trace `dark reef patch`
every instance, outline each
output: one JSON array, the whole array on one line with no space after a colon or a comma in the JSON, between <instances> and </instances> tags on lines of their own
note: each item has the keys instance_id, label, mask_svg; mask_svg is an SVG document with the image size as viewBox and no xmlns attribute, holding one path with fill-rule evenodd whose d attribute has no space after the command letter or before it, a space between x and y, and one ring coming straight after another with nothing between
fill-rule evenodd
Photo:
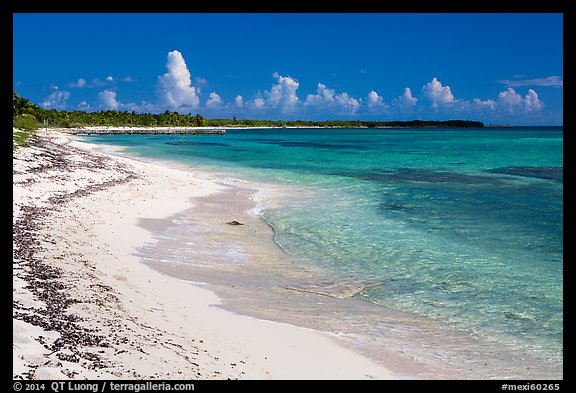
<instances>
[{"instance_id":1,"label":"dark reef patch","mask_svg":"<svg viewBox=\"0 0 576 393\"><path fill-rule=\"evenodd\" d=\"M513 166L509 167L495 168L487 171L487 172L494 173L505 174L517 176L538 178L542 179L555 180L563 182L563 167L539 167L517 166Z\"/></svg>"}]
</instances>

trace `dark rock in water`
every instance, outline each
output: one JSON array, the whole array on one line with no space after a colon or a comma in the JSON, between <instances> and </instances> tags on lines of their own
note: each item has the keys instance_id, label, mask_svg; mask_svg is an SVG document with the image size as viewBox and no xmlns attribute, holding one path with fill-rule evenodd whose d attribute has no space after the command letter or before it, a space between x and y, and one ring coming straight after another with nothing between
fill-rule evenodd
<instances>
[{"instance_id":1,"label":"dark rock in water","mask_svg":"<svg viewBox=\"0 0 576 393\"><path fill-rule=\"evenodd\" d=\"M488 172L505 174L518 176L529 177L553 180L563 181L563 167L540 167L515 166L509 167L496 168L488 170Z\"/></svg>"},{"instance_id":2,"label":"dark rock in water","mask_svg":"<svg viewBox=\"0 0 576 393\"><path fill-rule=\"evenodd\" d=\"M239 222L235 220L228 222L225 224L232 225L244 225L244 224Z\"/></svg>"}]
</instances>

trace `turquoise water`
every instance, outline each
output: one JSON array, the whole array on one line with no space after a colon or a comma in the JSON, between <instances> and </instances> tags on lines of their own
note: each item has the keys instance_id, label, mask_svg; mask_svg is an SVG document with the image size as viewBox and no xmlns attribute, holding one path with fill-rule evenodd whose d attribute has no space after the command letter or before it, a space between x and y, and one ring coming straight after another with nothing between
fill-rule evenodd
<instances>
[{"instance_id":1,"label":"turquoise water","mask_svg":"<svg viewBox=\"0 0 576 393\"><path fill-rule=\"evenodd\" d=\"M238 178L285 187L291 191L273 197L274 203L261 202L261 216L275 228L277 243L303 265L316 266L343 280L366 280L376 283L355 295L374 303L450 323L467 331L561 354L563 338L563 185L563 128L516 128L460 129L273 129L227 130L226 136L131 136L85 137L90 142L126 146L126 153L152 159L177 162Z\"/></svg>"}]
</instances>

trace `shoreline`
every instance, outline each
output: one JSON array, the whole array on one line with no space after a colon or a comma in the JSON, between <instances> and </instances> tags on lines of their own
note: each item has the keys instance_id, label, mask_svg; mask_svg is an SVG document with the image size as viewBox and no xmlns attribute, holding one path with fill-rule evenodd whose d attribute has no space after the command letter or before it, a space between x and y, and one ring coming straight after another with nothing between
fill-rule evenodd
<instances>
[{"instance_id":1,"label":"shoreline","mask_svg":"<svg viewBox=\"0 0 576 393\"><path fill-rule=\"evenodd\" d=\"M264 181L211 165L196 163L189 164L152 159L120 152L125 157L183 169L235 188L203 198L197 198L194 207L178 216L166 231L155 231L159 242L139 255L146 260L152 250L151 260L160 262L154 268L177 278L203 282L225 302L220 307L241 315L335 333L340 343L400 374L425 379L482 379L561 378L562 370L553 366L554 352L550 359L536 348L526 350L514 344L515 338L486 335L472 330L461 330L449 323L400 312L366 300L362 295L352 296L370 284L335 275L314 264L295 259L288 254L275 252L283 247L274 241L262 242L261 239L273 240L273 223L268 222L266 210L281 208L284 203L300 200L312 190ZM220 265L231 249L212 250L218 242L238 245L247 262L221 269L210 265L190 267L190 260L211 260L213 264ZM245 222L247 226L238 226L228 233L220 231L217 236L190 246L200 251L190 256L185 245L198 235L199 226L208 225L210 231L233 219ZM249 223L237 214L249 209L266 225L257 237L244 236L239 239L234 233L259 226L257 220ZM242 188L260 190L251 197L239 195ZM116 154L118 146L96 143L99 147ZM193 226L179 234L178 226L187 226L187 220ZM256 207L240 202L249 199L256 203Z\"/></svg>"},{"instance_id":2,"label":"shoreline","mask_svg":"<svg viewBox=\"0 0 576 393\"><path fill-rule=\"evenodd\" d=\"M190 130L208 131L229 130L271 129L277 129L279 130L286 129L351 129L370 130L385 129L395 130L414 129L424 130L431 129L442 129L446 128L451 130L455 129L458 130L477 129L480 127L460 126L432 125L426 126L373 126L375 127L347 125L337 126L324 126L312 125L294 126L290 125L286 126L233 126L231 125L217 126L140 126L86 126L63 128L49 128L50 132L69 133L72 131L96 131L100 130L113 131L148 130L149 131L167 131ZM479 128L512 128L515 126L507 125L486 125ZM43 127L38 130L39 133L47 129ZM561 126L549 126L552 127L563 127Z\"/></svg>"},{"instance_id":3,"label":"shoreline","mask_svg":"<svg viewBox=\"0 0 576 393\"><path fill-rule=\"evenodd\" d=\"M138 232L144 236L123 250L109 253L152 271L163 278L186 284L208 292L210 297L201 307L266 324L267 328L262 334L276 338L272 345L276 345L281 334L277 327L290 327L316 334L374 366L383 366L386 374L375 379L490 379L561 378L561 370L536 370L532 366L545 360L517 350L512 351L436 322L387 309L352 295L366 283L343 281L291 259L274 240L274 229L258 211L276 205L276 197L292 199L301 195L302 189L288 189L272 184L241 180L203 166L197 167L124 154L121 146L86 143L80 138L56 134L41 143L58 142L50 145L50 150L82 148L79 152L84 158L73 155L66 160L68 164L97 158L110 162L107 172L110 176L137 174L138 178L102 191L104 198L89 198L62 206L67 212L87 209L87 201L96 200L98 204L114 199L119 205L111 203L99 208L112 210L96 224L95 217L81 218L90 226L99 226L101 230L90 238L98 237L105 244L96 244L81 262L100 260L93 257L118 241L112 231L123 232L117 220L127 233ZM218 379L361 379L375 376L347 370L334 376L342 365L341 359L331 370L325 370L327 362L320 354L303 370L290 371L295 360L287 361L276 370L267 353L264 364L249 372L247 358L255 356L253 346L240 348L246 356L241 362L232 357L226 369L221 352L238 354L237 344L222 347L222 336L237 336L237 332L223 334L191 316L188 321L194 320L207 335L200 340L192 334L192 341L182 341L182 333L171 337L170 342L180 345L179 354L193 363L194 375L183 366L177 376L165 368L159 375L131 374L117 363L107 367L105 360L91 362L105 370L93 378L108 378L111 371L114 378L165 379L181 378ZM158 214L149 209L138 219L138 209L147 209L144 200L162 198L170 194L158 181L165 177L173 179L172 199L182 197L182 205L177 208L163 207L171 211ZM146 328L138 333L113 338L141 344L127 357L133 362L152 341L157 348L158 338L141 339L151 332ZM124 271L114 276L128 278L123 282L111 280L88 284L99 289L121 290L133 280ZM51 333L31 330L39 326L29 326L27 341L17 343L14 352L32 342L39 347L38 336L49 337ZM154 303L149 309L124 315L124 320L136 321L150 312L166 309ZM74 215L50 218L54 226L67 227L80 220ZM375 337L356 328L367 323L369 330L378 327ZM182 225L191 225L192 232L185 232L181 238L176 231ZM131 295L141 298L151 284L142 283L140 293ZM203 228L213 237L194 239ZM149 328L157 326L157 318L143 322ZM84 255L86 248L80 247L71 255ZM225 225L232 220L243 222L244 226ZM297 350L293 348L280 354L282 359ZM188 254L182 244L189 244L195 253ZM76 237L76 243L84 243L88 235ZM47 368L40 367L33 375L43 375ZM50 339L44 351L60 337L56 336ZM513 371L507 366L523 359ZM209 192L198 192L206 185L213 187ZM92 366L79 356L84 369ZM58 182L70 174L57 173ZM114 349L121 354L130 344ZM129 211L125 217L115 217L125 209ZM229 258L239 255L243 260L239 263ZM103 319L107 312L90 316ZM162 325L161 337L170 332ZM99 354L100 350L86 353L88 357ZM214 340L220 343L208 349L208 344ZM163 313L163 323L173 317ZM72 228L64 237L75 237ZM317 346L306 346L306 350L317 351ZM174 359L163 349L157 352ZM41 359L42 348L33 355ZM218 243L235 246L223 249ZM71 177L70 182L76 184L80 179ZM194 187L182 187L190 183L199 183ZM103 222L115 222L106 229ZM15 321L14 332L22 321ZM115 327L126 322L115 320ZM88 348L77 348L76 355ZM179 299L173 298L170 304L177 304ZM17 183L31 183L28 178ZM48 362L53 369L58 362ZM164 365L156 362L155 370ZM70 189L70 194L83 194ZM69 370L70 364L58 372ZM123 222L130 215L132 222ZM131 370L138 370L138 361ZM59 354L66 359L71 354ZM148 364L156 360L147 357ZM238 325L237 321L224 324ZM129 324L132 333L135 324Z\"/></svg>"},{"instance_id":4,"label":"shoreline","mask_svg":"<svg viewBox=\"0 0 576 393\"><path fill-rule=\"evenodd\" d=\"M530 370L534 364L541 364L542 360L477 334L472 334L445 323L416 315L395 310L373 303L355 295L374 283L369 282L339 278L320 268L304 264L288 254L274 240L274 228L261 216L250 217L246 210L253 206L245 202L248 194L263 185L239 182L214 195L194 198L194 206L177 217L167 230L155 232L159 243L139 249L139 254L146 264L167 275L191 281L199 281L219 296L224 302L219 307L241 315L298 326L319 331L332 332L341 344L385 366L403 379L441 379L448 380L493 379L558 378L558 374L542 370L538 373ZM217 243L238 245L242 253L240 261L233 259L228 261L221 257L238 251L221 248ZM203 239L203 230L198 226L208 226L213 235L213 229L220 226L216 238ZM232 217L237 218L246 226L228 227L220 224ZM512 370L508 365L527 355L531 360L525 359ZM202 263L187 263L194 258L207 261ZM189 254L189 247L199 251ZM183 261L173 260L173 255ZM281 190L273 189L273 194ZM191 224L192 231L186 229Z\"/></svg>"},{"instance_id":5,"label":"shoreline","mask_svg":"<svg viewBox=\"0 0 576 393\"><path fill-rule=\"evenodd\" d=\"M14 153L13 178L14 269L13 282L13 377L25 379L330 379L399 379L399 375L338 343L328 333L233 314L220 308L221 300L211 291L162 274L144 265L134 254L134 248L152 240L148 225L161 225L168 218L177 215L190 206L190 197L205 197L222 189L212 181L196 177L191 173L99 152L65 135L52 133L50 137L38 136L31 146L19 149ZM42 297L47 292L57 297Z\"/></svg>"}]
</instances>

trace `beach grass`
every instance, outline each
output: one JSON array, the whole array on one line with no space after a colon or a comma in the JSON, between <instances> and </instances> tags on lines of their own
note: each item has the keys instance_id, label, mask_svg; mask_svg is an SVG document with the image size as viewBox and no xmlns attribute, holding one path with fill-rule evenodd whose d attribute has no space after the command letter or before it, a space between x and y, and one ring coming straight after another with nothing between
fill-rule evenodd
<instances>
[{"instance_id":1,"label":"beach grass","mask_svg":"<svg viewBox=\"0 0 576 393\"><path fill-rule=\"evenodd\" d=\"M13 128L13 150L20 146L28 146L30 138L34 135L34 131L32 130L23 130Z\"/></svg>"}]
</instances>

